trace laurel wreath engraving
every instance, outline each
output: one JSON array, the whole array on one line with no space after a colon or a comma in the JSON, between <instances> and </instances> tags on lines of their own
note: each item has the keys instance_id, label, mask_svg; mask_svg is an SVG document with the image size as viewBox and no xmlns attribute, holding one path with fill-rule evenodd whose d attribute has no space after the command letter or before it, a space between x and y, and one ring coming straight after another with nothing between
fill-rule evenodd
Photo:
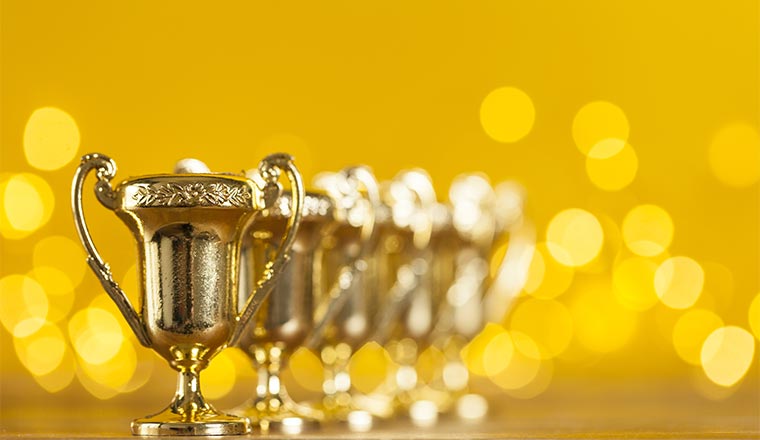
<instances>
[{"instance_id":1,"label":"laurel wreath engraving","mask_svg":"<svg viewBox=\"0 0 760 440\"><path fill-rule=\"evenodd\" d=\"M232 186L221 183L212 183L208 184L200 183L179 184L175 183L166 183L164 184L154 184L139 187L133 196L138 206L147 207L179 207L202 206L228 206L243 207L249 205L252 197L249 187L243 186Z\"/></svg>"}]
</instances>

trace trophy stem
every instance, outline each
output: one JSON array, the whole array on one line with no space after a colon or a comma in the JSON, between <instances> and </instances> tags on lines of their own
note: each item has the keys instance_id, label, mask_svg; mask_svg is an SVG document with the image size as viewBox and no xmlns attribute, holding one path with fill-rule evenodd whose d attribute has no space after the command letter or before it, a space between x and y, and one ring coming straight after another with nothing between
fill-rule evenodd
<instances>
[{"instance_id":1,"label":"trophy stem","mask_svg":"<svg viewBox=\"0 0 760 440\"><path fill-rule=\"evenodd\" d=\"M164 411L148 417L132 421L132 434L144 436L163 435L210 436L223 435L241 435L250 432L250 424L247 419L218 412L213 406L204 401L200 388L199 373L206 366L206 362L194 361L193 362L171 363L178 372L177 391L171 403Z\"/></svg>"},{"instance_id":2,"label":"trophy stem","mask_svg":"<svg viewBox=\"0 0 760 440\"><path fill-rule=\"evenodd\" d=\"M351 392L352 385L348 368L352 350L347 344L338 344L337 348L330 346L322 350L322 358L324 366L324 373L323 390L325 394L323 401L326 412L333 418L340 420L346 420L350 412L355 409L352 401Z\"/></svg>"},{"instance_id":3,"label":"trophy stem","mask_svg":"<svg viewBox=\"0 0 760 440\"><path fill-rule=\"evenodd\" d=\"M248 409L244 410L254 424L258 426L263 432L276 431L286 434L294 434L317 428L320 420L324 419L322 411L297 403L290 398L280 377L280 373L285 363L283 349L275 344L267 347L257 347L254 351L254 363L257 370L258 382L256 389L256 396Z\"/></svg>"},{"instance_id":4,"label":"trophy stem","mask_svg":"<svg viewBox=\"0 0 760 440\"><path fill-rule=\"evenodd\" d=\"M213 408L205 402L201 392L199 378L199 370L195 365L188 368L187 367L179 369L176 394L170 406L171 410L176 413L181 415L188 420L194 419L197 414L204 412L213 411Z\"/></svg>"}]
</instances>

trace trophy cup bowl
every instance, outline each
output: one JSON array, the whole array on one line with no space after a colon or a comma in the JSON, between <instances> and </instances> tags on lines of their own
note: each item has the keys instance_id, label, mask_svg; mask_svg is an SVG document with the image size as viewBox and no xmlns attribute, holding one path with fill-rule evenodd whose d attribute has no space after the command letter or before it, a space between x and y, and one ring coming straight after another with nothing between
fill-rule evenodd
<instances>
[{"instance_id":1,"label":"trophy cup bowl","mask_svg":"<svg viewBox=\"0 0 760 440\"><path fill-rule=\"evenodd\" d=\"M129 179L112 188L110 181L116 173L115 163L105 155L91 154L83 157L72 185L72 207L77 230L88 257L89 264L141 343L161 355L178 373L177 392L168 407L157 414L133 421L131 427L134 435L219 435L244 434L250 431L248 419L221 413L205 401L200 389L199 375L213 357L238 337L245 323L254 315L284 264L298 226L296 215L283 232L279 249L268 262L264 276L238 314L238 267L241 234L246 224L254 220L254 215L271 204L281 190L277 181L281 171L285 171L295 190L303 191L300 176L288 155L271 155L260 163L261 180L254 182L241 176L204 173L152 175ZM112 277L109 265L103 261L92 240L83 214L82 189L87 175L94 170L97 175L95 194L100 203L115 213L127 226L138 242L140 299L137 312ZM291 210L300 213L302 198L293 199Z\"/></svg>"}]
</instances>

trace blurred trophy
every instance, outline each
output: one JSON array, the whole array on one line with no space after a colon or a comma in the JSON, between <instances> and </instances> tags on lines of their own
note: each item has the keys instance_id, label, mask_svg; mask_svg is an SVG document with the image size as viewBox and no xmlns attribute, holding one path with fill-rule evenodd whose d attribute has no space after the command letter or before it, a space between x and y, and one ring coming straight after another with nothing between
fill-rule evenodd
<instances>
[{"instance_id":1,"label":"blurred trophy","mask_svg":"<svg viewBox=\"0 0 760 440\"><path fill-rule=\"evenodd\" d=\"M215 355L238 338L246 323L255 314L271 289L278 272L282 269L299 224L296 216L278 235L280 246L271 255L261 278L245 302L238 307L238 264L242 232L248 223L257 223L256 214L271 207L280 195L279 176L284 170L296 194L303 194L301 179L289 155L270 155L259 164L258 180L253 181L241 176L205 173L161 174L128 179L114 188L110 182L116 172L115 163L105 155L91 154L83 157L73 181L72 206L77 231L88 254L88 263L142 344L156 351L179 373L176 395L167 408L160 413L131 422L134 435L222 435L247 433L250 428L248 419L220 413L204 400L200 390L199 375ZM135 310L125 294L113 279L109 266L104 262L92 241L84 217L82 202L82 189L87 175L94 170L97 176L95 191L98 201L122 219L138 241L141 290L139 312ZM301 212L302 197L294 197L289 208L292 212Z\"/></svg>"},{"instance_id":2,"label":"blurred trophy","mask_svg":"<svg viewBox=\"0 0 760 440\"><path fill-rule=\"evenodd\" d=\"M326 192L311 191L306 193L302 220L293 245L290 264L286 267L275 290L262 304L261 312L251 321L237 345L249 355L257 368L258 380L255 398L237 411L246 415L263 431L277 431L290 434L317 427L324 416L322 410L294 402L288 395L280 379L280 374L290 354L307 341L309 337L315 338L315 332L324 332L327 328L325 321L334 318L355 278L364 267L360 257L361 240L353 243L351 253L336 266L331 287L323 287L325 268L321 260L325 246L342 238L336 234L352 234L341 230L341 225L348 224L361 236L367 237L371 231L372 221L360 213L369 209L365 200L354 197L333 198ZM285 192L279 204L261 214L261 218L245 233L241 262L241 287L254 278L254 274L259 273L275 248L271 240L282 233L286 219L292 221L293 214L290 209L289 194ZM241 297L248 295L248 289L241 288Z\"/></svg>"},{"instance_id":3,"label":"blurred trophy","mask_svg":"<svg viewBox=\"0 0 760 440\"><path fill-rule=\"evenodd\" d=\"M533 252L535 238L532 226L524 217L524 190L513 182L504 182L494 189L483 175L466 174L457 177L452 183L449 193L452 227L456 233L449 247L454 258L446 264L453 277L440 298L437 324L432 336L432 343L443 356L438 374L424 391L421 398L433 400L441 413L450 410L453 406L480 398L471 396L458 402L466 393L468 382L468 372L460 357L461 350L481 329L486 321L501 322L524 284ZM494 248L503 243L507 249L494 278L490 277L489 262ZM475 418L486 415L460 408L459 414L465 418ZM487 404L480 397L482 407Z\"/></svg>"},{"instance_id":4,"label":"blurred trophy","mask_svg":"<svg viewBox=\"0 0 760 440\"><path fill-rule=\"evenodd\" d=\"M416 387L417 379L415 366L418 344L425 339L433 327L433 274L431 267L434 251L430 245L433 234L436 198L430 177L422 170L409 170L400 172L392 181L383 183L382 195L387 211L378 215L379 243L376 256L380 302L380 311L371 339L385 346L394 362L399 365L396 374L372 394L355 398L358 405L380 418L389 418L401 406L409 403L408 393Z\"/></svg>"},{"instance_id":5,"label":"blurred trophy","mask_svg":"<svg viewBox=\"0 0 760 440\"><path fill-rule=\"evenodd\" d=\"M377 243L375 231L375 214L381 204L377 181L368 167L359 166L347 168L337 173L321 173L315 180L315 186L327 192L346 215L322 248L322 256L320 260L322 296L316 310L316 325L313 333L306 341L305 346L319 353L325 369L322 406L326 417L331 420L348 421L350 429L364 431L372 427L372 416L353 405L351 379L348 368L352 352L366 342L372 330L378 304L377 282L374 255ZM334 288L340 286L341 268L353 263L356 269L351 283L344 282L338 293ZM340 294L340 301L334 300Z\"/></svg>"}]
</instances>

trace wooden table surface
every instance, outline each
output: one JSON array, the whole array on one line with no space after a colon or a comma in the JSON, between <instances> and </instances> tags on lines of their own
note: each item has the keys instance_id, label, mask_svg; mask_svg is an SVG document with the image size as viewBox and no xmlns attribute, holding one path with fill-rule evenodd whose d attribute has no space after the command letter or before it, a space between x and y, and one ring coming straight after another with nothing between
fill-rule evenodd
<instances>
[{"instance_id":1,"label":"wooden table surface","mask_svg":"<svg viewBox=\"0 0 760 440\"><path fill-rule=\"evenodd\" d=\"M594 438L607 439L618 438L737 439L760 438L760 387L746 385L729 398L719 401L713 401L700 396L688 387L670 385L666 382L654 383L621 384L597 386L591 383L556 386L542 396L529 400L508 399L498 395L490 396L490 410L487 419L478 423L465 423L452 416L443 416L435 427L419 429L402 417L380 423L369 433L350 433L342 425L326 425L321 430L296 436L305 439L339 438L344 439L394 439L398 438L421 439L539 439L546 438L579 439ZM158 402L142 402L138 405L120 406L108 401L85 400L62 405L58 401L53 405L43 402L16 404L3 394L0 421L2 438L44 439L53 438L134 438L129 435L129 420L155 410ZM269 434L268 438L277 439L286 437Z\"/></svg>"}]
</instances>

